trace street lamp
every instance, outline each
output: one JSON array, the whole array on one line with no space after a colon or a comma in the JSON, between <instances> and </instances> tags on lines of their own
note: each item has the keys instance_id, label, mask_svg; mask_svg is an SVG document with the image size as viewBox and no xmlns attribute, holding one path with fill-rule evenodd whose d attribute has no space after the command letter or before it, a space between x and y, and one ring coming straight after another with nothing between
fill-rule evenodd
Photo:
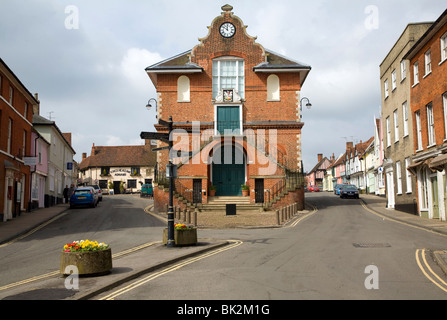
<instances>
[{"instance_id":1,"label":"street lamp","mask_svg":"<svg viewBox=\"0 0 447 320\"><path fill-rule=\"evenodd\" d=\"M311 104L309 99L307 97L303 97L300 101L300 110L302 113L303 109L303 100L307 100L307 104L306 105L307 109L309 109L310 110L312 106L312 104ZM300 118L302 118L302 114L300 114Z\"/></svg>"},{"instance_id":2,"label":"street lamp","mask_svg":"<svg viewBox=\"0 0 447 320\"><path fill-rule=\"evenodd\" d=\"M156 118L158 118L157 115L157 100L154 98L150 98L152 99L149 99L147 104L146 107L149 111L151 110L152 106L151 102L152 100L155 104Z\"/></svg>"},{"instance_id":3,"label":"street lamp","mask_svg":"<svg viewBox=\"0 0 447 320\"><path fill-rule=\"evenodd\" d=\"M302 98L300 102L301 110L302 112L302 104L303 100L307 100L306 108L307 107L309 109L311 109L312 105L310 102L310 101L307 97L303 97L305 98Z\"/></svg>"}]
</instances>

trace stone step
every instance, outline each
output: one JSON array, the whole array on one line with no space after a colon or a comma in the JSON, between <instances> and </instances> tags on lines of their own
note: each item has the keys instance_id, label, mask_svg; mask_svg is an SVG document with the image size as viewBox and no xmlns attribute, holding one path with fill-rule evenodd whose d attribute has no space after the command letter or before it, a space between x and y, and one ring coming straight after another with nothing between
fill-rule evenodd
<instances>
[{"instance_id":1,"label":"stone step","mask_svg":"<svg viewBox=\"0 0 447 320\"><path fill-rule=\"evenodd\" d=\"M236 204L236 211L243 212L258 212L263 209L263 204L242 203L238 203L230 202L228 203L234 204ZM200 207L200 211L203 212L226 212L226 205L227 203L207 203L209 204L204 204Z\"/></svg>"},{"instance_id":2,"label":"stone step","mask_svg":"<svg viewBox=\"0 0 447 320\"><path fill-rule=\"evenodd\" d=\"M243 204L250 204L250 199L249 197L235 196L217 196L213 197L209 197L208 199L208 203L211 204L224 204L228 203Z\"/></svg>"}]
</instances>

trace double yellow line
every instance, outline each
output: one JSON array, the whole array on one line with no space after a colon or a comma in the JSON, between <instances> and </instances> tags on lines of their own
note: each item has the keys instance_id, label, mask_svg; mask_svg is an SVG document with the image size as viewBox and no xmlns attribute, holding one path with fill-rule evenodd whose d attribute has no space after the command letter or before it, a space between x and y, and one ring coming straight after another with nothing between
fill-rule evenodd
<instances>
[{"instance_id":1,"label":"double yellow line","mask_svg":"<svg viewBox=\"0 0 447 320\"><path fill-rule=\"evenodd\" d=\"M148 276L134 282L133 283L115 291L99 299L100 300L112 300L121 295L147 283L161 276L176 270L193 263L212 256L225 251L232 249L242 244L244 242L237 240L228 240L231 244L227 246L205 253L196 257L191 258L181 262L157 272L153 273Z\"/></svg>"},{"instance_id":2,"label":"double yellow line","mask_svg":"<svg viewBox=\"0 0 447 320\"><path fill-rule=\"evenodd\" d=\"M9 284L0 287L0 291L6 290L9 289L36 281L60 275L60 271L58 270L59 271L55 271L23 280ZM148 243L126 250L120 252L112 255L112 259L143 249L158 243L161 243L161 241L156 241Z\"/></svg>"},{"instance_id":3,"label":"double yellow line","mask_svg":"<svg viewBox=\"0 0 447 320\"><path fill-rule=\"evenodd\" d=\"M447 293L447 283L439 276L432 270L427 261L425 255L426 250L424 249L418 249L415 254L416 260L418 265L422 272L425 276L428 279L442 290Z\"/></svg>"}]
</instances>

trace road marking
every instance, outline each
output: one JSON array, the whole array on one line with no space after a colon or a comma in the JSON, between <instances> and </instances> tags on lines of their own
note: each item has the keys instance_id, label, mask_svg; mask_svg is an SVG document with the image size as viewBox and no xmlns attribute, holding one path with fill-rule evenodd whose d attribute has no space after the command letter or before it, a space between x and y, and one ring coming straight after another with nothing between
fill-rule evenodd
<instances>
[{"instance_id":1,"label":"road marking","mask_svg":"<svg viewBox=\"0 0 447 320\"><path fill-rule=\"evenodd\" d=\"M22 235L15 238L8 242L4 243L0 245L0 248L5 247L22 239L34 233L53 222L58 219L67 214L67 212L65 212L41 224L33 229Z\"/></svg>"},{"instance_id":2,"label":"road marking","mask_svg":"<svg viewBox=\"0 0 447 320\"><path fill-rule=\"evenodd\" d=\"M415 254L416 260L418 265L420 269L427 279L428 279L442 290L447 293L447 283L442 279L432 270L427 261L425 255L425 249L418 249ZM433 279L428 272L435 277L437 279ZM422 264L420 258L420 256L422 259ZM429 270L427 272L425 269Z\"/></svg>"},{"instance_id":3,"label":"road marking","mask_svg":"<svg viewBox=\"0 0 447 320\"><path fill-rule=\"evenodd\" d=\"M292 223L285 226L282 228L292 228L299 224L300 222L316 213L318 210L319 209L315 206L309 203L306 203L313 208L312 212L311 212L300 217L294 221Z\"/></svg>"},{"instance_id":4,"label":"road marking","mask_svg":"<svg viewBox=\"0 0 447 320\"><path fill-rule=\"evenodd\" d=\"M369 212L386 220L392 221L404 225L421 230L422 230L433 233L439 235L446 237L447 235L439 232L422 227L410 224L403 221L398 220L381 214L367 207L366 203L362 200L360 202L363 208Z\"/></svg>"},{"instance_id":5,"label":"road marking","mask_svg":"<svg viewBox=\"0 0 447 320\"><path fill-rule=\"evenodd\" d=\"M193 263L204 259L217 254L234 248L242 244L243 242L239 240L227 240L233 244L220 248L186 260L164 269L134 282L133 283L115 291L99 299L100 300L112 300L119 296L151 281L161 276L176 270Z\"/></svg>"},{"instance_id":6,"label":"road marking","mask_svg":"<svg viewBox=\"0 0 447 320\"><path fill-rule=\"evenodd\" d=\"M56 271L55 271L41 275L36 276L28 279L23 280L13 283L5 285L0 287L0 291L8 289L29 283L58 275L60 274L60 270ZM147 243L136 247L125 250L115 254L112 254L112 259L117 258L124 255L146 248L155 244L161 243L161 241L156 241L154 242Z\"/></svg>"}]
</instances>

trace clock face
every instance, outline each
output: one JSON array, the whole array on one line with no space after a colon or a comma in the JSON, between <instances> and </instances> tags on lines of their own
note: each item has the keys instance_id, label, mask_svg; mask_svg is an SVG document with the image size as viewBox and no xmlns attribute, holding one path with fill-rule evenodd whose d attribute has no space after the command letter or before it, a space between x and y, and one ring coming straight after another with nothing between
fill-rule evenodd
<instances>
[{"instance_id":1,"label":"clock face","mask_svg":"<svg viewBox=\"0 0 447 320\"><path fill-rule=\"evenodd\" d=\"M226 22L227 23L223 23L220 28L220 32L223 37L228 38L232 37L235 33L236 30L234 25L232 23Z\"/></svg>"}]
</instances>

